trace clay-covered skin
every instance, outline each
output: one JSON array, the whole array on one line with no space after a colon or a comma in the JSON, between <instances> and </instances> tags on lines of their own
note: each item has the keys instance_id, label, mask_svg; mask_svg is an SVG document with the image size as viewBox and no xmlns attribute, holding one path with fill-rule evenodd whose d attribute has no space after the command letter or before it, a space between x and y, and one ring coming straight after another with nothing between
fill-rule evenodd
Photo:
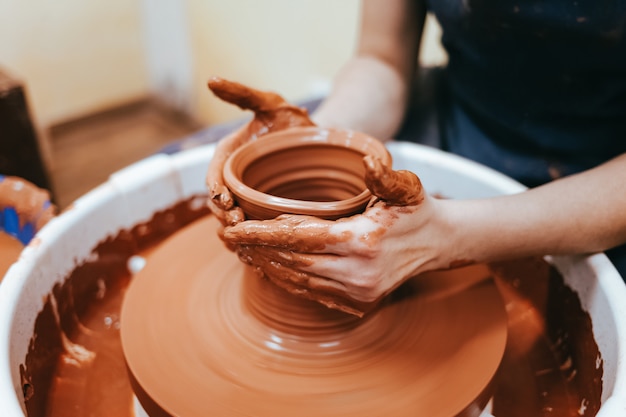
<instances>
[{"instance_id":1,"label":"clay-covered skin","mask_svg":"<svg viewBox=\"0 0 626 417\"><path fill-rule=\"evenodd\" d=\"M214 76L208 83L209 89L218 97L223 100L236 105L245 110L250 110L254 112L254 118L246 125L221 140L216 148L207 172L206 181L210 197L209 204L210 209L223 224L234 224L244 219L243 213L235 206L233 196L223 182L222 172L224 164L232 152L250 140L256 140L268 133L298 126L314 126L307 113L306 109L290 104L277 94L258 90Z\"/></svg>"},{"instance_id":2,"label":"clay-covered skin","mask_svg":"<svg viewBox=\"0 0 626 417\"><path fill-rule=\"evenodd\" d=\"M419 205L391 206L380 200L362 214L330 221L310 216L282 215L273 220L257 221L247 221L224 229L223 238L231 247L236 247L243 261L261 270L275 282L293 283L310 289L305 295L313 295L328 288L333 290L327 295L342 293L342 299L337 299L334 307L353 314L362 315L372 306L412 275L422 260L430 258L433 247L417 247L409 245L412 234L418 228L433 227L429 222L436 208L432 199L425 198ZM352 305L345 308L342 302L345 298L360 302L367 309L355 312ZM419 210L420 216L412 215Z\"/></svg>"},{"instance_id":3,"label":"clay-covered skin","mask_svg":"<svg viewBox=\"0 0 626 417\"><path fill-rule=\"evenodd\" d=\"M384 164L381 160L370 155L366 155L363 160L366 167L365 181L369 190L376 196L390 205L395 206L407 206L420 204L424 199L424 191L420 180L415 174L407 170L394 171L388 166Z\"/></svg>"},{"instance_id":4,"label":"clay-covered skin","mask_svg":"<svg viewBox=\"0 0 626 417\"><path fill-rule=\"evenodd\" d=\"M207 181L211 198L210 208L227 228L218 230L229 248L237 252L241 260L250 265L277 285L291 293L320 303L326 306L359 316L363 315L377 305L380 300L402 282L382 274L376 277L364 276L351 281L331 280L317 274L308 273L307 269L315 261L306 254L309 248L320 251L333 244L332 240L345 243L355 239L362 240L353 232L365 232L368 242L355 242L356 247L361 244L364 263L371 255L371 244L384 235L394 235L387 230L395 217L415 211L425 198L425 193L418 177L409 171L393 171L390 167L390 161L383 161L377 156L365 154L362 162L364 166L363 181L374 197L379 200L377 213L351 223L355 228L333 235L333 223L320 223L313 217L305 227L294 229L295 223L284 217L279 217L277 222L271 221L258 224L246 222L240 227L233 230L227 227L239 224L246 219L265 219L258 216L256 212L271 212L280 213L278 209L270 210L272 198L269 192L264 206L247 201L240 195L241 207L236 207L233 196L224 184L219 170L223 168L229 155L242 145L264 133L300 125L314 125L302 110L289 104L275 93L260 92L240 84L212 78L208 85L219 98L255 112L255 117L249 124L220 142L208 170ZM395 275L407 279L416 265L404 265L403 270L394 271ZM323 154L310 156L320 161L336 157L330 148ZM266 250L263 246L277 246L290 247L287 251ZM333 178L344 178L348 168L333 173ZM289 168L282 176L291 178L297 170ZM302 190L309 188L305 177L299 181ZM298 242L294 245L290 238L293 231L297 232ZM402 251L390 251L389 255L399 259ZM300 209L299 214L318 216L313 210L307 212ZM405 208L396 211L381 209L398 206ZM381 271L360 267L352 270L371 270L373 274ZM279 183L288 179L271 178ZM335 255L343 255L331 252L329 263ZM294 220L300 224L308 218ZM249 207L253 212L245 212L245 207ZM286 237L286 241L279 239L278 235ZM329 185L328 196L333 193ZM341 165L334 162L328 166ZM287 208L282 213L291 213ZM290 159L283 163L293 163ZM289 197L301 200L306 198ZM327 217L336 221L336 217Z\"/></svg>"}]
</instances>

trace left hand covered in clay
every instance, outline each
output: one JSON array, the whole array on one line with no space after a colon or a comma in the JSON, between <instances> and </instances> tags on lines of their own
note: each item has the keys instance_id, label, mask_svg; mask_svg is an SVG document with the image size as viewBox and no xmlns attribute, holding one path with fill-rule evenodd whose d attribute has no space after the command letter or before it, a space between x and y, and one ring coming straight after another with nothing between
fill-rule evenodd
<instances>
[{"instance_id":1,"label":"left hand covered in clay","mask_svg":"<svg viewBox=\"0 0 626 417\"><path fill-rule=\"evenodd\" d=\"M278 94L257 90L244 85L213 76L208 83L209 89L218 97L225 101L236 105L242 109L254 111L254 118L249 122L219 141L207 171L206 182L209 194L208 205L214 215L220 220L223 225L234 224L245 219L244 215L236 205L233 196L224 183L222 173L225 162L232 153L238 148L249 141L256 140L268 133L299 126L311 126L315 125L309 118L306 110L289 103Z\"/></svg>"},{"instance_id":2,"label":"left hand covered in clay","mask_svg":"<svg viewBox=\"0 0 626 417\"><path fill-rule=\"evenodd\" d=\"M246 221L225 229L223 237L227 244L237 248L238 254L243 261L259 269L271 280L286 289L304 287L315 293L344 294L353 299L366 303L376 301L419 272L439 267L438 248L442 246L446 233L446 224L438 214L438 206L441 202L425 193L417 176L409 171L393 171L376 159L365 157L366 185L379 200L362 214L334 221L323 220L312 216L284 215L272 220L260 221Z\"/></svg>"}]
</instances>

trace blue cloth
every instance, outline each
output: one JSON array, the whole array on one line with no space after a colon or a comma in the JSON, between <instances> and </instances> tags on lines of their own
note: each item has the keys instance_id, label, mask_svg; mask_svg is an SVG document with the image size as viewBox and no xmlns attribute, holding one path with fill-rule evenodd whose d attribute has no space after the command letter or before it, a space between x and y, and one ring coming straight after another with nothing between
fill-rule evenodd
<instances>
[{"instance_id":1,"label":"blue cloth","mask_svg":"<svg viewBox=\"0 0 626 417\"><path fill-rule=\"evenodd\" d=\"M449 55L446 79L448 105L443 109L442 140L446 149L495 168L530 186L539 185L557 177L588 169L626 151L626 6L626 0L555 0L551 1L503 0L432 0L429 5L443 27L442 41Z\"/></svg>"},{"instance_id":2,"label":"blue cloth","mask_svg":"<svg viewBox=\"0 0 626 417\"><path fill-rule=\"evenodd\" d=\"M27 245L32 239L37 232L35 223L34 222L21 219L15 207L8 205L10 206L0 206L0 231L17 238L22 244ZM50 202L46 201L42 208L42 212L50 206ZM0 183L4 180L6 176L0 175Z\"/></svg>"}]
</instances>

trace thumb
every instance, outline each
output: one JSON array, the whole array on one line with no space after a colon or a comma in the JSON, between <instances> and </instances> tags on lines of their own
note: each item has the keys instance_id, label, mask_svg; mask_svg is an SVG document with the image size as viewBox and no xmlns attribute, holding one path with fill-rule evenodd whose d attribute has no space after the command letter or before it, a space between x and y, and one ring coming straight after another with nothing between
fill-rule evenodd
<instances>
[{"instance_id":1,"label":"thumb","mask_svg":"<svg viewBox=\"0 0 626 417\"><path fill-rule=\"evenodd\" d=\"M365 169L365 182L369 190L377 197L384 201L389 205L398 206L407 206L420 204L424 199L424 191L420 179L413 172L406 170L395 171L388 167L378 158L368 155L363 158Z\"/></svg>"}]
</instances>

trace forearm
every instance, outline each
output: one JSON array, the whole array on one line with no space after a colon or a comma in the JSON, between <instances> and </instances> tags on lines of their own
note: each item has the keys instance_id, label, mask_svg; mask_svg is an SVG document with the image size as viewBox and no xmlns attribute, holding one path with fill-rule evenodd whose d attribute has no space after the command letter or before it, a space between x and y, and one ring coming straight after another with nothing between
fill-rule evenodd
<instances>
[{"instance_id":1,"label":"forearm","mask_svg":"<svg viewBox=\"0 0 626 417\"><path fill-rule=\"evenodd\" d=\"M594 169L541 186L519 194L482 200L460 201L449 201L450 205L445 208L453 233L452 241L456 247L453 251L455 257L475 261L490 261L516 257L551 254L573 254L598 252L626 242L626 153Z\"/></svg>"},{"instance_id":2,"label":"forearm","mask_svg":"<svg viewBox=\"0 0 626 417\"><path fill-rule=\"evenodd\" d=\"M404 77L395 69L383 61L371 56L356 56L344 67L335 80L333 90L312 116L313 121L320 126L345 128L363 132L382 140L388 140L399 128L404 115L408 99L409 85L410 81Z\"/></svg>"},{"instance_id":3,"label":"forearm","mask_svg":"<svg viewBox=\"0 0 626 417\"><path fill-rule=\"evenodd\" d=\"M399 128L404 116L409 97L410 86L416 71L418 49L426 12L424 2L412 0L391 0L383 2L376 0L364 0L362 6L359 42L356 54L343 68L335 79L332 91L312 117L317 124L324 126L344 127L364 132L383 140L389 139Z\"/></svg>"}]
</instances>

